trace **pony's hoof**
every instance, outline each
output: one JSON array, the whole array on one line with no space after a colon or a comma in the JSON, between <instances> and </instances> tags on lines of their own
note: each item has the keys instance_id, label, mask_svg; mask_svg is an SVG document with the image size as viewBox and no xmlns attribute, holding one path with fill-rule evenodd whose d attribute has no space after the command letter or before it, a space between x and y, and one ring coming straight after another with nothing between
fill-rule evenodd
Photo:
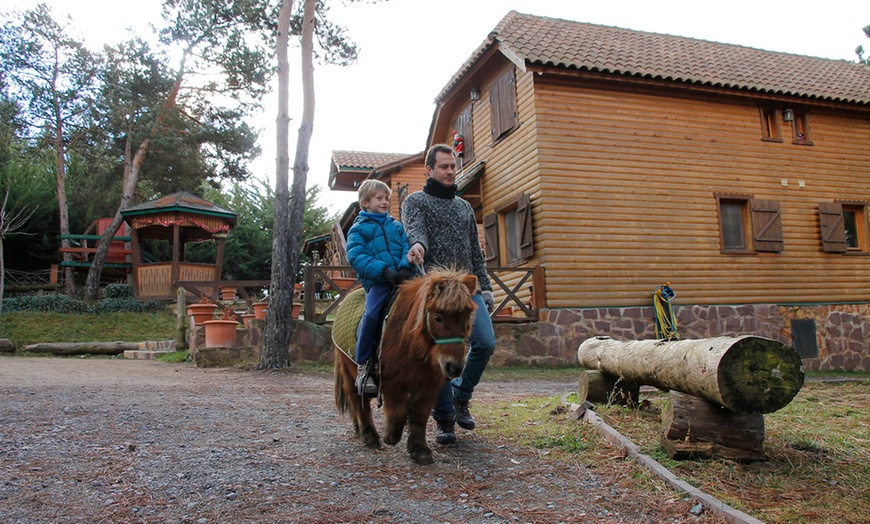
<instances>
[{"instance_id":1,"label":"pony's hoof","mask_svg":"<svg viewBox=\"0 0 870 524\"><path fill-rule=\"evenodd\" d=\"M397 444L398 444L401 439L401 433L397 436L396 436L389 434L388 435L384 437L384 442L389 445L393 446Z\"/></svg>"},{"instance_id":2,"label":"pony's hoof","mask_svg":"<svg viewBox=\"0 0 870 524\"><path fill-rule=\"evenodd\" d=\"M420 450L411 453L411 457L417 464L426 465L434 463L434 459L431 450Z\"/></svg>"}]
</instances>

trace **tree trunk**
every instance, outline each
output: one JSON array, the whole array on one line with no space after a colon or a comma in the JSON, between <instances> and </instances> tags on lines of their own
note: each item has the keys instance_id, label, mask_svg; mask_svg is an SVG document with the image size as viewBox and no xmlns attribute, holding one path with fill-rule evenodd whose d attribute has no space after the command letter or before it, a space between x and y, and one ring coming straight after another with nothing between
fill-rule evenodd
<instances>
[{"instance_id":1,"label":"tree trunk","mask_svg":"<svg viewBox=\"0 0 870 524\"><path fill-rule=\"evenodd\" d=\"M282 0L279 11L276 50L278 62L278 114L276 120L276 184L270 292L269 304L259 365L259 369L273 369L289 367L289 343L292 333L292 298L295 264L291 265L293 249L290 230L290 219L288 186L289 172L289 66L288 54L290 25L293 0ZM307 6L303 31L307 33L309 24ZM302 55L304 60L306 50L303 45Z\"/></svg>"},{"instance_id":2,"label":"tree trunk","mask_svg":"<svg viewBox=\"0 0 870 524\"><path fill-rule=\"evenodd\" d=\"M60 234L62 247L67 248L71 247L70 240L63 237L70 234L68 206L66 195L65 180L65 160L66 148L63 137L63 121L57 101L58 96L55 76L52 82L52 91L55 104L55 144L56 166L56 188L58 201ZM64 266L65 291L68 296L75 296L76 292L73 268L69 266ZM62 256L64 262L72 262L72 253L64 252Z\"/></svg>"},{"instance_id":3,"label":"tree trunk","mask_svg":"<svg viewBox=\"0 0 870 524\"><path fill-rule=\"evenodd\" d=\"M57 355L105 354L108 355L116 355L128 350L139 350L139 344L135 342L81 342L79 343L39 343L22 347L22 351L26 352L43 353L49 353Z\"/></svg>"},{"instance_id":4,"label":"tree trunk","mask_svg":"<svg viewBox=\"0 0 870 524\"><path fill-rule=\"evenodd\" d=\"M751 336L715 337L706 339L665 341L659 340L618 341L605 337L586 339L578 349L579 364L587 368L599 370L638 385L650 385L666 391L671 389L703 398L739 413L770 413L783 407L791 401L803 385L804 373L800 358L790 346L770 339Z\"/></svg>"},{"instance_id":5,"label":"tree trunk","mask_svg":"<svg viewBox=\"0 0 870 524\"><path fill-rule=\"evenodd\" d=\"M764 432L764 415L757 413L737 413L698 397L677 392L671 390L668 407L662 418L663 431L661 443L670 458L678 460L701 458L705 459L720 458L742 461L754 461L767 459L763 450Z\"/></svg>"}]
</instances>

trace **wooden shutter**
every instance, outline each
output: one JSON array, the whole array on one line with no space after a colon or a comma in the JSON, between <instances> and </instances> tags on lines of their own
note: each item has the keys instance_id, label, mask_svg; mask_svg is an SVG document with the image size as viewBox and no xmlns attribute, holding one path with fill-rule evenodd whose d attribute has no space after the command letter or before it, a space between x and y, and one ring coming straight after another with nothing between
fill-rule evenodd
<instances>
[{"instance_id":1,"label":"wooden shutter","mask_svg":"<svg viewBox=\"0 0 870 524\"><path fill-rule=\"evenodd\" d=\"M464 149L463 164L469 165L474 157L472 126L472 106L470 103L459 115L454 123L453 127L463 138Z\"/></svg>"},{"instance_id":2,"label":"wooden shutter","mask_svg":"<svg viewBox=\"0 0 870 524\"><path fill-rule=\"evenodd\" d=\"M838 203L821 202L818 204L819 212L820 225L822 244L822 250L825 252L837 252L842 253L846 251L846 246L845 227L843 219L843 215L842 204Z\"/></svg>"},{"instance_id":3,"label":"wooden shutter","mask_svg":"<svg viewBox=\"0 0 870 524\"><path fill-rule=\"evenodd\" d=\"M490 90L490 106L492 137L494 142L517 125L517 107L515 81L514 71L512 67L495 80Z\"/></svg>"},{"instance_id":4,"label":"wooden shutter","mask_svg":"<svg viewBox=\"0 0 870 524\"><path fill-rule=\"evenodd\" d=\"M485 247L485 259L487 267L498 267L499 240L498 223L498 215L494 213L484 217Z\"/></svg>"},{"instance_id":5,"label":"wooden shutter","mask_svg":"<svg viewBox=\"0 0 870 524\"><path fill-rule=\"evenodd\" d=\"M751 200L750 205L754 244L755 251L778 252L782 252L784 243L782 228L780 205L779 201L767 200Z\"/></svg>"},{"instance_id":6,"label":"wooden shutter","mask_svg":"<svg viewBox=\"0 0 870 524\"><path fill-rule=\"evenodd\" d=\"M529 194L524 193L518 201L517 216L521 228L520 241L520 257L527 259L532 257L534 253L534 245L532 225L532 211Z\"/></svg>"}]
</instances>

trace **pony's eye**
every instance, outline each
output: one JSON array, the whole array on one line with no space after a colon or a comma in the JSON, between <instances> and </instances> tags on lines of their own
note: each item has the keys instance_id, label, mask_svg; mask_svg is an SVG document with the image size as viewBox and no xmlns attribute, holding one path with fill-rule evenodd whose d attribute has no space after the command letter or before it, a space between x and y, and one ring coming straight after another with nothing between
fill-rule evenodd
<instances>
[{"instance_id":1,"label":"pony's eye","mask_svg":"<svg viewBox=\"0 0 870 524\"><path fill-rule=\"evenodd\" d=\"M443 321L443 317L441 315L437 314L434 317L435 322L440 323L444 322Z\"/></svg>"}]
</instances>

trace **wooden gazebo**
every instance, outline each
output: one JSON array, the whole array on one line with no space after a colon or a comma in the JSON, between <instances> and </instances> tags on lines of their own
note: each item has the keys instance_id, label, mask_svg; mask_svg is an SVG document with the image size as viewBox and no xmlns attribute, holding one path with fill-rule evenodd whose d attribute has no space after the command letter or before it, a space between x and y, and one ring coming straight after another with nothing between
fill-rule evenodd
<instances>
[{"instance_id":1,"label":"wooden gazebo","mask_svg":"<svg viewBox=\"0 0 870 524\"><path fill-rule=\"evenodd\" d=\"M133 263L133 292L139 300L170 300L176 297L172 286L174 281L220 281L225 240L236 221L236 214L190 193L180 192L161 197L126 209L121 213L131 230L131 244ZM217 251L215 263L211 264L185 262L185 246L188 242L217 241ZM146 261L142 244L145 239L169 240L172 251L172 261Z\"/></svg>"}]
</instances>

